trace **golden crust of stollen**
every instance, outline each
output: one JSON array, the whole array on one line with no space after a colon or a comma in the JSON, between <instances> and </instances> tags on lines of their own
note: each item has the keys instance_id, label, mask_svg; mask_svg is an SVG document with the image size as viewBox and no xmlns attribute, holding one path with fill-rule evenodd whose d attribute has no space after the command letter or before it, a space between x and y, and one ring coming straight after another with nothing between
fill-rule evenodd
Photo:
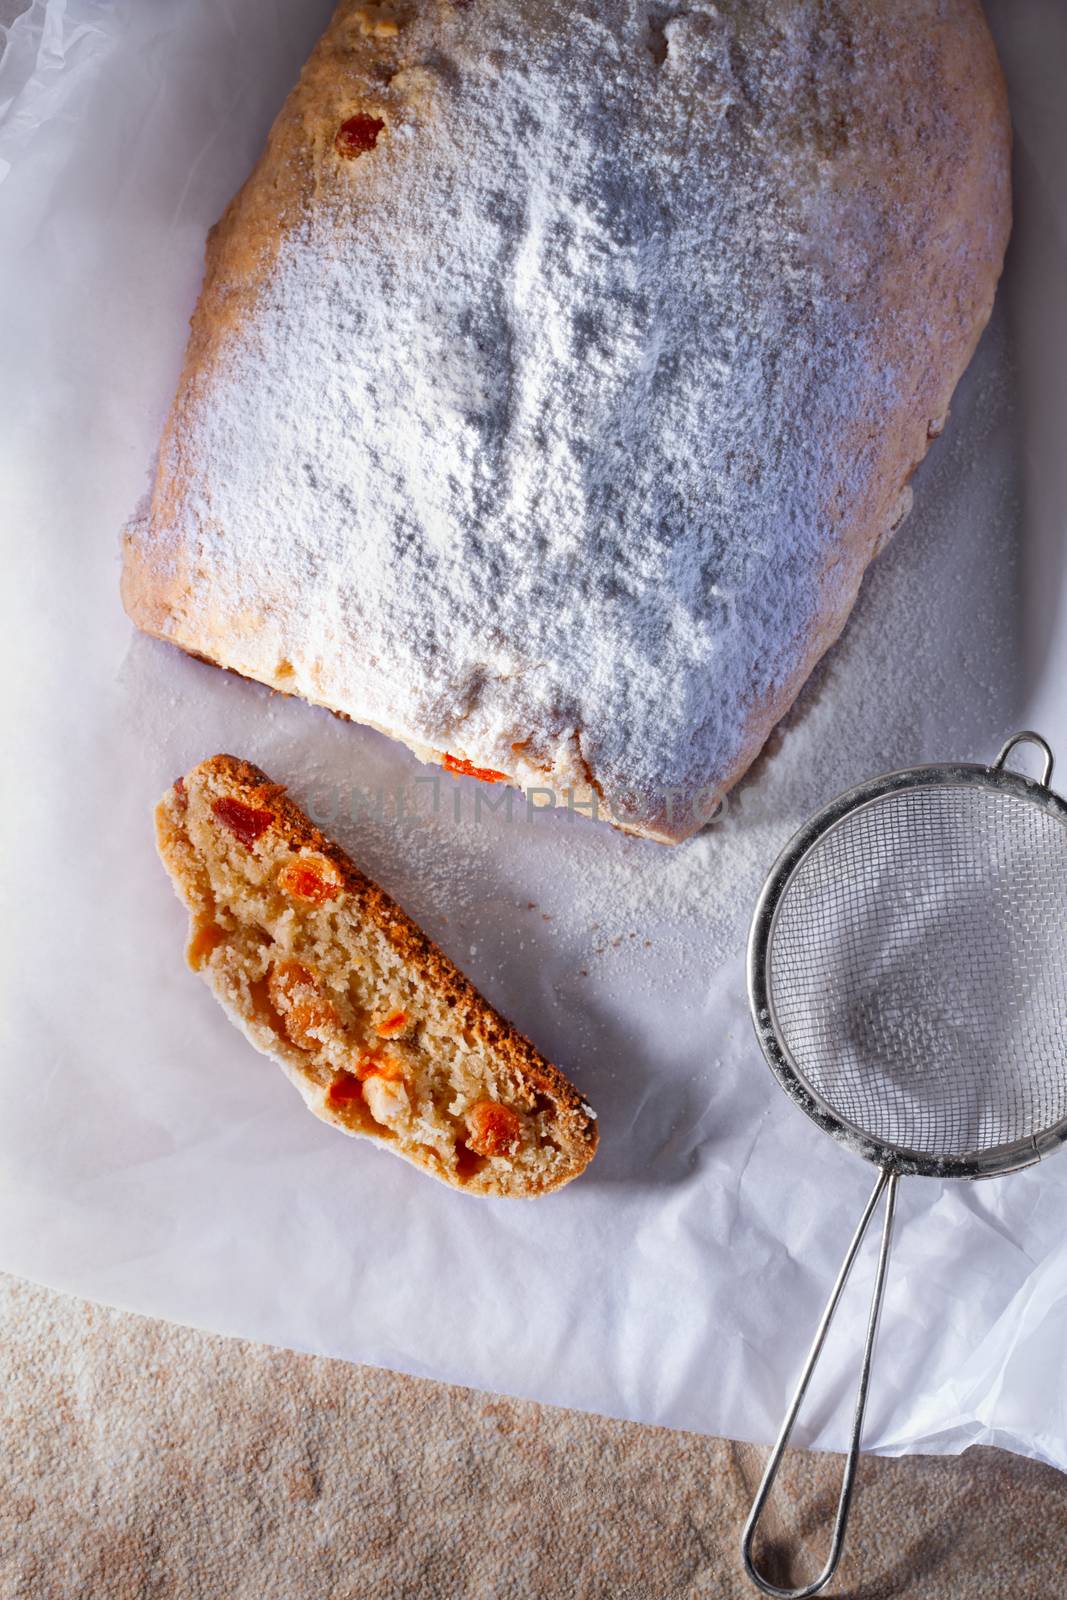
<instances>
[{"instance_id":1,"label":"golden crust of stollen","mask_svg":"<svg viewBox=\"0 0 1067 1600\"><path fill-rule=\"evenodd\" d=\"M226 754L201 762L164 795L156 810L157 840L162 860L190 914L190 963L207 981L226 1010L258 1048L279 1062L315 1114L346 1132L375 1138L436 1177L471 1194L524 1196L550 1192L577 1176L592 1159L599 1141L595 1116L567 1078L481 996L472 983L398 905L356 866L344 850L320 831L278 785L252 764ZM463 1174L436 1149L415 1139L397 1141L359 1106L332 1104L328 1091L335 1071L264 1024L249 999L257 984L237 981L233 905L224 904L244 893L221 890L215 855L232 847L240 860L246 854L219 825L205 848L202 821L218 800L235 801L273 819L246 858L274 878L280 862L314 860L316 873L330 869L331 941L354 967L367 960L367 936L377 932L388 944L416 1008L439 1018L450 1039L478 1056L503 1104L517 1099L551 1135L545 1158L525 1164L489 1160ZM289 904L283 922L313 918L315 911ZM206 928L214 934L203 957L197 955L197 942ZM231 924L224 939L217 918ZM257 939L269 938L265 927L256 926ZM195 831L190 822L198 812L201 828Z\"/></svg>"},{"instance_id":2,"label":"golden crust of stollen","mask_svg":"<svg viewBox=\"0 0 1067 1600\"><path fill-rule=\"evenodd\" d=\"M1010 124L1002 75L978 0L840 0L834 8L843 29L862 28L867 51L879 64L828 124L823 107L818 153L824 187L861 216L875 204L890 222L879 230L877 255L840 294L865 297L880 332L870 359L872 395L883 371L892 368L900 398L887 425L876 428L860 402L850 434L829 442L842 464L838 489L824 507L826 549L821 608L809 623L788 676L747 706L745 738L730 770L701 795L703 815L742 776L848 619L865 568L908 512L909 480L947 417L950 399L990 314L1010 227ZM376 192L385 171L373 161L339 162L332 147L340 117L363 115L388 122L400 104L416 108L424 126L434 127L433 93L405 52L404 12L343 0L274 124L259 164L209 235L203 289L194 315L182 377L165 432L146 525L126 539L122 598L137 626L284 692L293 692L290 670L257 646L252 620L190 605L197 551L154 537L178 525L193 441L187 421L199 390L209 381L228 335L245 320L268 283L280 241L318 205L343 189L349 214L373 219ZM558 768L529 768L518 754L509 781L571 790L578 805L603 795L601 781L582 756L580 742ZM667 808L659 801L615 820L628 831L675 843L701 824L686 804ZM381 721L371 724L409 744L422 759L442 760L443 751ZM452 752L477 767L501 768L500 756L451 744ZM426 0L445 41L456 12L448 0ZM489 48L492 42L492 0L476 14ZM315 666L306 663L299 693L315 701ZM357 707L335 704L323 693L319 703L367 722ZM808 88L813 105L819 96L819 62L813 60ZM807 113L798 95L798 130Z\"/></svg>"}]
</instances>

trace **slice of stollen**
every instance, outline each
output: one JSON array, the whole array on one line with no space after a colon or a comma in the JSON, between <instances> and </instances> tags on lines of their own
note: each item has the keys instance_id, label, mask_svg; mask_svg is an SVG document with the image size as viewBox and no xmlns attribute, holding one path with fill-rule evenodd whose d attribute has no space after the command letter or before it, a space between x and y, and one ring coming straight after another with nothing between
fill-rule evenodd
<instances>
[{"instance_id":1,"label":"slice of stollen","mask_svg":"<svg viewBox=\"0 0 1067 1600\"><path fill-rule=\"evenodd\" d=\"M596 1117L564 1076L488 1004L443 953L261 770L232 756L218 755L198 765L166 793L155 811L160 855L191 915L188 959L253 1045L280 1064L314 1113L348 1134L366 1135L447 1183L477 1195L532 1196L556 1189L582 1172L597 1148Z\"/></svg>"}]
</instances>

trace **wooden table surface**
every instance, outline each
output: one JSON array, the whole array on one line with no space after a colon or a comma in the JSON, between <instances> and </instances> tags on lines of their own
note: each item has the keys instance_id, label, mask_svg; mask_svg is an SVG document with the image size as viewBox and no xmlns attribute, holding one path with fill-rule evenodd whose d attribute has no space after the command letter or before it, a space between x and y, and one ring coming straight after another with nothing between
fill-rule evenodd
<instances>
[{"instance_id":1,"label":"wooden table surface","mask_svg":"<svg viewBox=\"0 0 1067 1600\"><path fill-rule=\"evenodd\" d=\"M0 1462L0 1595L5 1600L561 1600L730 1600L753 1595L738 1571L737 1540L764 1453L751 1447L565 1411L199 1333L95 1306L0 1276L0 1403L5 1414ZM974 1450L961 1457L862 1461L848 1549L833 1593L856 1600L1056 1600L1067 1594L1067 1484L1057 1471L997 1451ZM768 1561L778 1578L814 1573L836 1500L840 1458L799 1453L783 1468L784 1490L771 1521L772 1539L801 1538L809 1557L792 1570Z\"/></svg>"}]
</instances>

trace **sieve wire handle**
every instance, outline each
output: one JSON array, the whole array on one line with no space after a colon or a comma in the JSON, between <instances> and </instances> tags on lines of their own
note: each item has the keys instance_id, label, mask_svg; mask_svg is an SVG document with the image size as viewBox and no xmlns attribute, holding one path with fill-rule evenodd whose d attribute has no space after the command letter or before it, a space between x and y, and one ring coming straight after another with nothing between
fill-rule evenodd
<instances>
[{"instance_id":1,"label":"sieve wire handle","mask_svg":"<svg viewBox=\"0 0 1067 1600\"><path fill-rule=\"evenodd\" d=\"M1041 780L1042 787L1048 788L1051 779L1054 763L1054 757L1050 745L1042 736L1031 730L1023 730L1011 737L1002 747L993 764L993 771L1004 769L1008 756L1015 747L1023 743L1031 743L1042 751L1044 758L1044 765Z\"/></svg>"},{"instance_id":2,"label":"sieve wire handle","mask_svg":"<svg viewBox=\"0 0 1067 1600\"><path fill-rule=\"evenodd\" d=\"M820 1593L833 1577L842 1551L855 1478L874 1347L883 1296L891 1244L897 1175L884 1169L880 1172L848 1249L817 1330L792 1401L766 1468L743 1532L741 1544L742 1561L749 1579L764 1593L780 1600L805 1600ZM875 1282L863 1352L851 1433L828 1558L818 1578L803 1587L782 1589L758 1573L753 1560L752 1548L758 1523L773 1485L842 1294L871 1219L884 1193L885 1210Z\"/></svg>"}]
</instances>

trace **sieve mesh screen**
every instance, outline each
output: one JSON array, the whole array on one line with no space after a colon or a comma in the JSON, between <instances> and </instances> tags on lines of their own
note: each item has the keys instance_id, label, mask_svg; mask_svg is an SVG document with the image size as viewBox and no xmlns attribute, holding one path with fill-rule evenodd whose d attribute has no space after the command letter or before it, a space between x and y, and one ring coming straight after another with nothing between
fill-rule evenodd
<instances>
[{"instance_id":1,"label":"sieve mesh screen","mask_svg":"<svg viewBox=\"0 0 1067 1600\"><path fill-rule=\"evenodd\" d=\"M778 905L767 955L768 992L776 1031L804 1080L835 1114L878 1141L938 1157L975 1155L1038 1134L1067 1116L1067 825L1037 803L992 787L959 785L892 790L850 813L812 845L789 878Z\"/></svg>"}]
</instances>

